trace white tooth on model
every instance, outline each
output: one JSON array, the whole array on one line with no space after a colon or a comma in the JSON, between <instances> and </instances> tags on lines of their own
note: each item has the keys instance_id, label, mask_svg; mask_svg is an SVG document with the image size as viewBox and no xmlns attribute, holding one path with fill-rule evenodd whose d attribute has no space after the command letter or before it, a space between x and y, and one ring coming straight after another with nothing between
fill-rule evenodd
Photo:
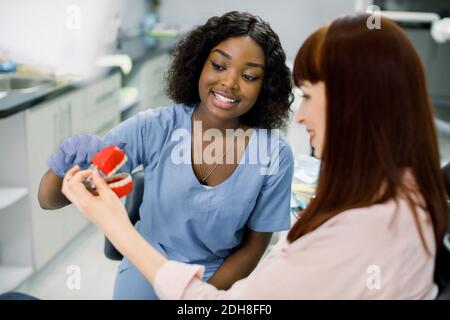
<instances>
[{"instance_id":1,"label":"white tooth on model","mask_svg":"<svg viewBox=\"0 0 450 320\"><path fill-rule=\"evenodd\" d=\"M125 174L126 176L127 177L119 181L109 184L108 185L112 188L119 187L123 186L127 184L131 181L131 176L127 174Z\"/></svg>"},{"instance_id":2,"label":"white tooth on model","mask_svg":"<svg viewBox=\"0 0 450 320\"><path fill-rule=\"evenodd\" d=\"M125 155L121 162L108 174L108 176L112 176L113 175L125 164L127 160L127 156Z\"/></svg>"}]
</instances>

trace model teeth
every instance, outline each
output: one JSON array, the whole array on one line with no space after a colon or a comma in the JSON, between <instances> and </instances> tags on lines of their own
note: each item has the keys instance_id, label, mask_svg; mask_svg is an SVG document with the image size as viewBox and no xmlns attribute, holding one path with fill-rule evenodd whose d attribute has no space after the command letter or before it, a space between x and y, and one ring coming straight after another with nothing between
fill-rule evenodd
<instances>
[{"instance_id":1,"label":"model teeth","mask_svg":"<svg viewBox=\"0 0 450 320\"><path fill-rule=\"evenodd\" d=\"M238 100L234 100L223 96L215 92L214 93L215 97L220 101L226 103L234 103L238 102Z\"/></svg>"},{"instance_id":2,"label":"model teeth","mask_svg":"<svg viewBox=\"0 0 450 320\"><path fill-rule=\"evenodd\" d=\"M131 180L132 180L130 175L126 173L122 173L124 174L119 174L115 176L109 177L106 179L105 180L110 188L114 188L121 187L131 182ZM123 179L115 182L113 183L108 183L108 180L113 180L118 178L122 177L123 177Z\"/></svg>"},{"instance_id":3,"label":"model teeth","mask_svg":"<svg viewBox=\"0 0 450 320\"><path fill-rule=\"evenodd\" d=\"M110 172L108 175L108 176L112 176L113 175L126 163L127 159L127 157L125 153L124 157L120 163L112 170Z\"/></svg>"}]
</instances>

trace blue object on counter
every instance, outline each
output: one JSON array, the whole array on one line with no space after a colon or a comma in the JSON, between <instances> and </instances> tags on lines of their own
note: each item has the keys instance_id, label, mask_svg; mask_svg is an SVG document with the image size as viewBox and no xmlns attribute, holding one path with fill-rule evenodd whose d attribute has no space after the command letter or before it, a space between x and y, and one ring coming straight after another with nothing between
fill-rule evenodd
<instances>
[{"instance_id":1,"label":"blue object on counter","mask_svg":"<svg viewBox=\"0 0 450 320\"><path fill-rule=\"evenodd\" d=\"M154 12L150 12L152 13L149 13L145 16L144 17L141 22L141 30L143 37L143 41L148 48L152 48L156 46L157 42L155 38L151 35L151 33L155 26L157 22L158 18L157 14Z\"/></svg>"},{"instance_id":2,"label":"blue object on counter","mask_svg":"<svg viewBox=\"0 0 450 320\"><path fill-rule=\"evenodd\" d=\"M303 155L299 155L299 156L295 158L294 173L295 182L299 182L304 183L310 185L316 185L319 174L321 161L315 157Z\"/></svg>"},{"instance_id":3,"label":"blue object on counter","mask_svg":"<svg viewBox=\"0 0 450 320\"><path fill-rule=\"evenodd\" d=\"M4 61L0 62L0 73L12 73L16 72L16 65L14 62L6 60L7 61Z\"/></svg>"}]
</instances>

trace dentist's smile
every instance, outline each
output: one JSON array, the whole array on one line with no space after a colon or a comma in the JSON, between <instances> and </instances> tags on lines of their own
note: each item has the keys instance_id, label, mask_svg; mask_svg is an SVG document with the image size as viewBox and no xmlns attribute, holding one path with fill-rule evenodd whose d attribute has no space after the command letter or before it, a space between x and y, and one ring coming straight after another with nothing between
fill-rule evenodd
<instances>
[{"instance_id":1,"label":"dentist's smile","mask_svg":"<svg viewBox=\"0 0 450 320\"><path fill-rule=\"evenodd\" d=\"M213 104L217 107L223 109L229 109L234 107L238 105L241 100L237 97L232 95L226 94L222 92L210 90L213 98Z\"/></svg>"}]
</instances>

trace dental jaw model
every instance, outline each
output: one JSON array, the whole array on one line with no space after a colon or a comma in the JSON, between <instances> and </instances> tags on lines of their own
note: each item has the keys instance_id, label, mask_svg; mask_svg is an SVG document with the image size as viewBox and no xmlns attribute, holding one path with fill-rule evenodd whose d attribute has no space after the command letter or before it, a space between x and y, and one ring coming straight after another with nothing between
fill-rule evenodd
<instances>
[{"instance_id":1,"label":"dental jaw model","mask_svg":"<svg viewBox=\"0 0 450 320\"><path fill-rule=\"evenodd\" d=\"M91 166L88 168L92 170L98 169L104 176L105 181L111 189L119 198L124 196L131 192L133 185L131 175L127 173L114 174L127 162L127 156L123 151L116 146L112 145L101 150L93 157ZM96 190L90 179L86 179L84 184L88 190L95 194Z\"/></svg>"}]
</instances>

